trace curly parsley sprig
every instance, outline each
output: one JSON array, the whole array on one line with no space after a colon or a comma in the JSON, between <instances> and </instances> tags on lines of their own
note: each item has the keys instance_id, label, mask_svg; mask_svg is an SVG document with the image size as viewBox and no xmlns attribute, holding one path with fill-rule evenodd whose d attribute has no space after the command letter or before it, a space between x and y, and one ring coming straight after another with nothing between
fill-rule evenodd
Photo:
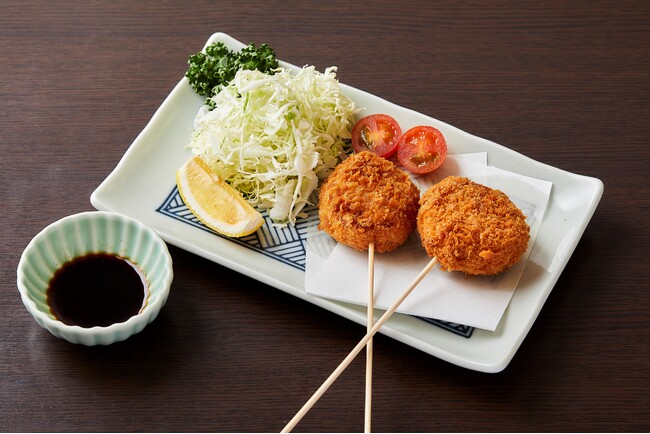
<instances>
[{"instance_id":1,"label":"curly parsley sprig","mask_svg":"<svg viewBox=\"0 0 650 434\"><path fill-rule=\"evenodd\" d=\"M206 96L206 104L213 106L210 98L216 94L233 79L238 70L243 69L252 70L256 69L265 73L274 73L279 65L273 49L265 43L257 47L251 43L238 52L229 50L223 42L215 42L201 51L189 57L188 61L189 67L185 75L188 79L191 86L199 95Z\"/></svg>"}]
</instances>

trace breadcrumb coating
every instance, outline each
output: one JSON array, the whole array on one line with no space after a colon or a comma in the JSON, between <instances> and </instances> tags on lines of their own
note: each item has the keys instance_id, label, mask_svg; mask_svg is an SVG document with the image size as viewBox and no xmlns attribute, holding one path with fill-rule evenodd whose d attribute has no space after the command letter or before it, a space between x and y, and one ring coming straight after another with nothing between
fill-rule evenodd
<instances>
[{"instance_id":1,"label":"breadcrumb coating","mask_svg":"<svg viewBox=\"0 0 650 434\"><path fill-rule=\"evenodd\" d=\"M339 242L361 251L367 250L370 242L374 242L376 252L381 253L393 250L403 244L416 227L416 220L419 204L419 190L404 172L399 169L390 161L373 153L367 151L352 155L338 165L322 186L319 198L320 229L326 232Z\"/></svg>"},{"instance_id":2,"label":"breadcrumb coating","mask_svg":"<svg viewBox=\"0 0 650 434\"><path fill-rule=\"evenodd\" d=\"M495 275L514 265L526 251L529 239L529 228L522 213L503 192L473 182L466 178L451 176L433 186L422 196L417 221L417 226L424 247L428 255L437 258L442 268L448 271L460 271L470 275Z\"/></svg>"}]
</instances>

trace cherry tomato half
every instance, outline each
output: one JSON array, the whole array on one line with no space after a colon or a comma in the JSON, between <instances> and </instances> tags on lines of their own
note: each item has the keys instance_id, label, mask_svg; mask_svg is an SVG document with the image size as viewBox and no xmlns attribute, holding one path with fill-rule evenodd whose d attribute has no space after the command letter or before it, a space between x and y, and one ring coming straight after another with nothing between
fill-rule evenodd
<instances>
[{"instance_id":1,"label":"cherry tomato half","mask_svg":"<svg viewBox=\"0 0 650 434\"><path fill-rule=\"evenodd\" d=\"M440 131L433 127L429 126L416 126L405 132L399 140L397 153L399 161L405 168L414 173L421 174L428 173L439 167L445 160L447 153L447 147L445 138Z\"/></svg>"},{"instance_id":2,"label":"cherry tomato half","mask_svg":"<svg viewBox=\"0 0 650 434\"><path fill-rule=\"evenodd\" d=\"M351 139L353 147L356 152L370 151L382 157L389 158L397 149L397 143L401 134L401 128L395 119L390 116L383 114L373 114L365 117L361 119L353 126Z\"/></svg>"}]
</instances>

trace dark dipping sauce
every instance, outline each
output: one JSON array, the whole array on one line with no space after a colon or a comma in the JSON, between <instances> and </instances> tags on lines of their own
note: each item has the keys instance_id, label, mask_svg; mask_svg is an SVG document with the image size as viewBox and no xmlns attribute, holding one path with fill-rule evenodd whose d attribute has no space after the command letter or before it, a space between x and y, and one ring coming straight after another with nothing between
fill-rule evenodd
<instances>
[{"instance_id":1,"label":"dark dipping sauce","mask_svg":"<svg viewBox=\"0 0 650 434\"><path fill-rule=\"evenodd\" d=\"M125 321L139 313L145 303L148 292L146 280L135 264L127 259L108 253L92 253L69 260L56 271L49 283L47 291L47 303L57 319L69 325L75 325L87 328L95 326L107 326Z\"/></svg>"}]
</instances>

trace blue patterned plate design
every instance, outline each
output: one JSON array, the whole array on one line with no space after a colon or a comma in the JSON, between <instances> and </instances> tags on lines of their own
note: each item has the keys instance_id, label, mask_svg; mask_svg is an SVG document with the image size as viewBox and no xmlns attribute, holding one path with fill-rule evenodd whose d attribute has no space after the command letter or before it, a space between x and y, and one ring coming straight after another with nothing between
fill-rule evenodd
<instances>
[{"instance_id":1,"label":"blue patterned plate design","mask_svg":"<svg viewBox=\"0 0 650 434\"><path fill-rule=\"evenodd\" d=\"M257 232L241 238L232 238L226 237L214 231L206 226L195 217L183 201L176 186L174 187L162 204L156 210L167 216L238 244L305 272L306 255L305 240L308 229L318 225L318 208L311 206L302 210L309 215L304 218L299 218L295 226L289 226L280 227L274 226L266 211L262 211L265 222ZM419 318L443 329L467 338L471 337L474 327L428 318Z\"/></svg>"}]
</instances>

